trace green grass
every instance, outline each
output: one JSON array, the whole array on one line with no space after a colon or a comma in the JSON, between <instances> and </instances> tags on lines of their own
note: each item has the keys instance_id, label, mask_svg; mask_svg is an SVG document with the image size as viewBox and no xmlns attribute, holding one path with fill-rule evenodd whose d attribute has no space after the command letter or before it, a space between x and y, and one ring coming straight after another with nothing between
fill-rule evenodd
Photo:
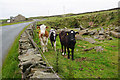
<instances>
[{"instance_id":1,"label":"green grass","mask_svg":"<svg viewBox=\"0 0 120 80\"><path fill-rule=\"evenodd\" d=\"M29 25L25 27L19 34L14 41L14 42L11 47L6 57L2 67L2 76L3 80L5 78L21 78L20 68L18 68L19 60L18 59L19 51L18 53L19 49L19 40L21 35Z\"/></svg>"},{"instance_id":2,"label":"green grass","mask_svg":"<svg viewBox=\"0 0 120 80\"><path fill-rule=\"evenodd\" d=\"M75 60L73 62L71 59L67 59L67 55L63 57L59 51L58 68L58 73L66 78L103 78L118 78L118 42L120 39L114 38L112 39L114 40L108 40L100 41L96 39L94 40L98 42L94 44L92 44L86 41L78 40L75 46L75 50L74 55ZM82 24L85 29L88 25L88 22L92 22L90 21L96 22L94 23L98 25L98 27L91 28L90 30L99 30L101 26L105 29L107 29L109 25L112 25L112 27L114 27L113 25L118 26L117 25L117 10L113 10L111 11L107 11L94 13L78 15L69 17L51 17L46 20L47 21L38 22L38 24L44 24L48 26L49 26L48 32L50 29L50 27L57 27L62 28L66 27L74 30L77 31L74 27L69 27L76 25L73 23ZM57 52L56 52L51 48L51 44L49 39L48 43L48 47L49 51L45 53L44 54L48 60L50 64L54 67L54 70L57 70L56 62ZM82 51L85 49L90 48L95 46L101 46L104 48L103 52L96 52L94 49L89 51ZM35 30L35 36L34 40L41 48L40 43L40 41L38 37L38 35L36 32L39 30ZM61 47L59 37L57 37L57 42L56 47L61 50ZM109 18L109 17L114 17L110 19ZM82 36L85 37L90 37L88 36ZM96 18L95 16L96 14ZM108 21L107 19L108 17ZM115 47L112 47L113 46Z\"/></svg>"},{"instance_id":3,"label":"green grass","mask_svg":"<svg viewBox=\"0 0 120 80\"><path fill-rule=\"evenodd\" d=\"M16 24L28 22L31 22L29 21L22 21L20 22L9 23L3 23L1 26L11 25ZM32 21L32 20L31 19L31 21Z\"/></svg>"},{"instance_id":4,"label":"green grass","mask_svg":"<svg viewBox=\"0 0 120 80\"><path fill-rule=\"evenodd\" d=\"M67 59L67 56L65 57L62 56L60 52L59 51L58 68L58 73L66 78L100 78L118 78L118 39L116 38L113 39L115 40L106 40L102 42L97 40L95 40L99 42L95 44L92 44L86 41L77 40L77 42L75 46L74 59L76 60L72 61L71 59ZM51 47L51 44L49 39L48 43L48 47L49 51L44 53L44 54L48 60L50 64L54 67L54 71L55 70L57 69L56 64L57 51L56 53ZM94 49L90 51L83 51L83 49L94 47L95 46L102 46L104 48L103 52L96 52ZM58 36L56 41L57 43L56 45L57 49L61 50L61 47L59 38ZM38 34L36 33L35 36L34 41L41 47L39 43L40 43L38 36ZM38 31L36 29L35 33L36 32ZM111 47L111 46L115 46L116 47ZM82 59L85 58L87 59Z\"/></svg>"}]
</instances>

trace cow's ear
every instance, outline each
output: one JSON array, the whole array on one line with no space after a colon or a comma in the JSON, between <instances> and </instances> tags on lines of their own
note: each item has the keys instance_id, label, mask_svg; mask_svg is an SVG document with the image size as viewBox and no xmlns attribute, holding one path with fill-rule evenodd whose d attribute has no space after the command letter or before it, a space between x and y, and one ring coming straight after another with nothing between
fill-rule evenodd
<instances>
[{"instance_id":1,"label":"cow's ear","mask_svg":"<svg viewBox=\"0 0 120 80\"><path fill-rule=\"evenodd\" d=\"M67 36L69 33L69 31L66 31Z\"/></svg>"},{"instance_id":2,"label":"cow's ear","mask_svg":"<svg viewBox=\"0 0 120 80\"><path fill-rule=\"evenodd\" d=\"M79 34L79 32L75 32L75 34Z\"/></svg>"},{"instance_id":3,"label":"cow's ear","mask_svg":"<svg viewBox=\"0 0 120 80\"><path fill-rule=\"evenodd\" d=\"M37 25L37 29L40 29L39 25L38 27Z\"/></svg>"},{"instance_id":4,"label":"cow's ear","mask_svg":"<svg viewBox=\"0 0 120 80\"><path fill-rule=\"evenodd\" d=\"M50 27L46 26L46 30L47 29Z\"/></svg>"}]
</instances>

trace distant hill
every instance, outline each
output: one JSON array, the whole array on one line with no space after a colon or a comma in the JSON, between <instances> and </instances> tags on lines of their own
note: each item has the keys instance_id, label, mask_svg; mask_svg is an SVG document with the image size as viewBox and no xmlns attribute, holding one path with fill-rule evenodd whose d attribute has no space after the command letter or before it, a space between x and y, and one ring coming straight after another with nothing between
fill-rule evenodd
<instances>
[{"instance_id":1,"label":"distant hill","mask_svg":"<svg viewBox=\"0 0 120 80\"><path fill-rule=\"evenodd\" d=\"M106 27L113 26L111 27L120 26L120 14L119 16L120 12L120 8L115 8L113 9L105 10L90 12L75 14L70 13L72 14L57 15L53 16L35 17L38 18L46 18L47 21L45 21L45 25L46 24L49 26L64 28L65 27L72 28L76 28L80 27L81 24L84 28L91 28L102 27Z\"/></svg>"},{"instance_id":2,"label":"distant hill","mask_svg":"<svg viewBox=\"0 0 120 80\"><path fill-rule=\"evenodd\" d=\"M111 9L105 10L95 11L91 12L79 13L78 14L70 13L61 15L57 15L47 16L42 16L34 17L30 17L30 19L38 19L51 17L60 17L67 16L65 17L78 15L86 14L95 13L102 12L115 10L119 10L120 8L113 8Z\"/></svg>"}]
</instances>

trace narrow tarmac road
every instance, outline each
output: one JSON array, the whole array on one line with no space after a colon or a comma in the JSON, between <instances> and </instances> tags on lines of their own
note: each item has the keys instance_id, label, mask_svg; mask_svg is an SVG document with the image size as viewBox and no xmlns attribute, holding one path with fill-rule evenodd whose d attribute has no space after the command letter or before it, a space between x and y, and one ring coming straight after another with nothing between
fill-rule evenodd
<instances>
[{"instance_id":1,"label":"narrow tarmac road","mask_svg":"<svg viewBox=\"0 0 120 80\"><path fill-rule=\"evenodd\" d=\"M20 32L23 28L33 22L25 22L27 23L22 23L18 24L10 25L0 27L0 66L2 66L2 62L3 62L5 57L7 54L9 49L14 41L15 38Z\"/></svg>"}]
</instances>

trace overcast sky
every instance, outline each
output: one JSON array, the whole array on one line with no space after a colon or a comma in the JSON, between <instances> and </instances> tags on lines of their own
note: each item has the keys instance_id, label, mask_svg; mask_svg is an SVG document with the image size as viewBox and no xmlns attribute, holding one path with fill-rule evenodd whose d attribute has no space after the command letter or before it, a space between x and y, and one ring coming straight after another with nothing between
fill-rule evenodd
<instances>
[{"instance_id":1,"label":"overcast sky","mask_svg":"<svg viewBox=\"0 0 120 80\"><path fill-rule=\"evenodd\" d=\"M93 11L104 10L113 8L117 8L118 6L118 4L119 0L0 0L0 19L7 18L9 18L11 16L15 16L19 14L21 14L26 17L41 16L57 15L61 14L72 13L80 13Z\"/></svg>"}]
</instances>

